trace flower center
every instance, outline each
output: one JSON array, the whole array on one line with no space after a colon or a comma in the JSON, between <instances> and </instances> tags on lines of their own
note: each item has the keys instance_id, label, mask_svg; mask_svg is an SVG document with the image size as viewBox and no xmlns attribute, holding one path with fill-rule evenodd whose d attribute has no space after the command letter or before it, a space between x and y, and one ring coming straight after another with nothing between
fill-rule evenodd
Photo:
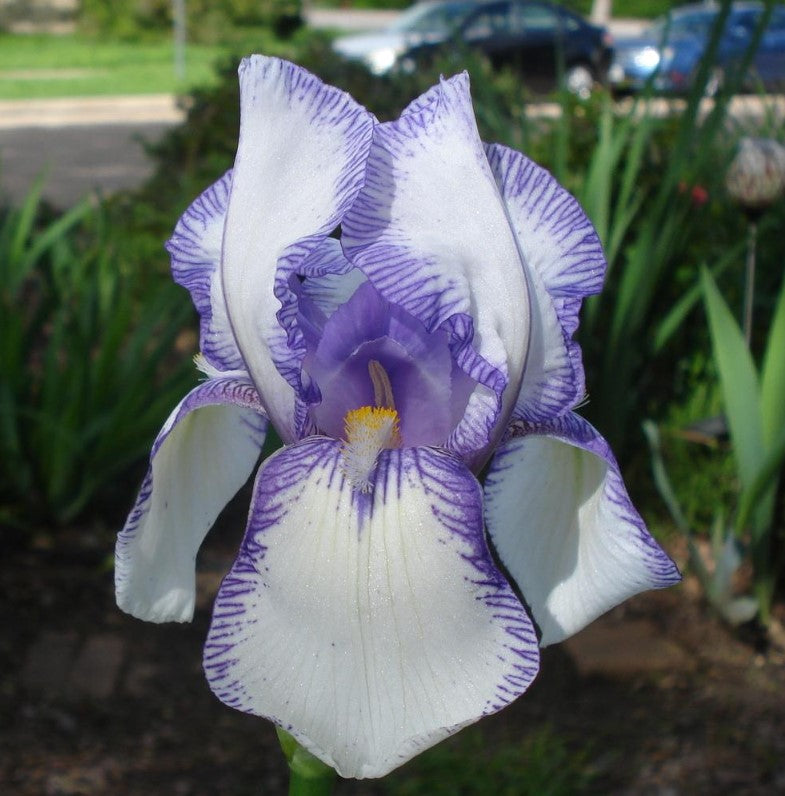
<instances>
[{"instance_id":1,"label":"flower center","mask_svg":"<svg viewBox=\"0 0 785 796\"><path fill-rule=\"evenodd\" d=\"M308 406L308 416L315 432L337 439L346 439L346 421L350 412L362 407L388 408L398 413L398 439L379 442L379 448L394 445L409 447L443 445L461 420L476 382L464 373L453 358L448 333L443 330L428 331L420 321L396 305L385 300L370 283L365 282L328 317L316 312L316 307L304 301L300 316L306 348L302 369L307 390L303 396ZM365 470L370 473L373 457ZM369 414L362 423L369 422Z\"/></svg>"},{"instance_id":2,"label":"flower center","mask_svg":"<svg viewBox=\"0 0 785 796\"><path fill-rule=\"evenodd\" d=\"M344 419L345 439L342 451L344 472L354 488L366 493L371 490L370 476L375 466L379 454L383 449L399 447L400 443L399 417L394 405L394 401L390 379L383 366L376 360L369 360L368 371L373 387L376 406L364 406L347 412Z\"/></svg>"}]
</instances>

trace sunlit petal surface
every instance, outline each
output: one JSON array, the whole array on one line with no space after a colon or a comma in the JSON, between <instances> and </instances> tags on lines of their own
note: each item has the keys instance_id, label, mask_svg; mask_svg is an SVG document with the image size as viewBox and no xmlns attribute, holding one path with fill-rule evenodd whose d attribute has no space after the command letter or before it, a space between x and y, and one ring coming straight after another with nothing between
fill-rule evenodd
<instances>
[{"instance_id":1,"label":"sunlit petal surface","mask_svg":"<svg viewBox=\"0 0 785 796\"><path fill-rule=\"evenodd\" d=\"M515 416L529 422L540 422L575 407L584 396L584 377L579 346L571 338L577 327L582 299L601 290L606 264L600 241L593 226L576 200L544 169L514 150L495 144L486 147L489 162L508 212L529 280L533 306L532 337L522 386L515 409Z\"/></svg>"},{"instance_id":2,"label":"sunlit petal surface","mask_svg":"<svg viewBox=\"0 0 785 796\"><path fill-rule=\"evenodd\" d=\"M505 567L520 588L542 634L542 646L563 640L620 602L644 590L670 586L681 579L674 564L652 538L630 500L615 461L605 440L582 418L571 414L540 427L517 426L517 436L504 443L494 457L485 484L486 522L495 547Z\"/></svg>"},{"instance_id":3,"label":"sunlit petal surface","mask_svg":"<svg viewBox=\"0 0 785 796\"><path fill-rule=\"evenodd\" d=\"M195 592L195 558L201 543L220 512L248 478L257 462L265 437L267 422L261 411L257 393L250 381L233 378L218 378L209 380L193 390L172 413L158 436L151 454L151 464L134 507L117 541L115 563L116 602L125 612L152 622L189 621L193 615Z\"/></svg>"},{"instance_id":4,"label":"sunlit petal surface","mask_svg":"<svg viewBox=\"0 0 785 796\"><path fill-rule=\"evenodd\" d=\"M299 385L299 367L304 351L296 325L296 298L289 281L309 254L336 227L362 185L374 119L345 93L327 85L301 68L275 58L253 56L243 61L240 68L241 124L225 230L222 267L222 277L229 318L241 352L272 422L285 442L296 440L295 398ZM281 345L278 311L284 314L287 345Z\"/></svg>"},{"instance_id":5,"label":"sunlit petal surface","mask_svg":"<svg viewBox=\"0 0 785 796\"><path fill-rule=\"evenodd\" d=\"M343 241L347 254L384 296L420 320L430 332L441 328L450 333L450 346L459 365L477 384L463 418L447 445L468 459L494 442L503 431L498 422L517 396L528 346L530 314L527 287L518 249L476 128L466 73L442 82L410 105L397 121L376 126L369 158L366 183L343 224Z\"/></svg>"},{"instance_id":6,"label":"sunlit petal surface","mask_svg":"<svg viewBox=\"0 0 785 796\"><path fill-rule=\"evenodd\" d=\"M526 689L538 669L537 641L526 613L489 556L483 536L480 486L464 466L450 455L427 448L384 451L375 474L375 491L368 496L353 490L342 474L341 443L316 437L278 453L259 472L247 535L238 558L220 590L205 651L205 669L212 688L223 701L238 709L270 717L345 777L378 777L459 728L503 707Z\"/></svg>"}]
</instances>

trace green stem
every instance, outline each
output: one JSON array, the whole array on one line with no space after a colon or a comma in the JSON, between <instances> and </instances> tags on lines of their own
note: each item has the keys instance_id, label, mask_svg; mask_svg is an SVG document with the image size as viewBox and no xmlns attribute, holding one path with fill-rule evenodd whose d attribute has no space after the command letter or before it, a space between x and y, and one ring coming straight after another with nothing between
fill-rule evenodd
<instances>
[{"instance_id":1,"label":"green stem","mask_svg":"<svg viewBox=\"0 0 785 796\"><path fill-rule=\"evenodd\" d=\"M282 729L277 728L278 738L288 762L290 773L289 796L328 796L332 794L336 776L336 772L298 744L296 740Z\"/></svg>"},{"instance_id":2,"label":"green stem","mask_svg":"<svg viewBox=\"0 0 785 796\"><path fill-rule=\"evenodd\" d=\"M756 258L757 224L754 220L749 222L747 252L745 267L745 278L744 299L743 320L744 336L749 349L751 343L754 299Z\"/></svg>"}]
</instances>

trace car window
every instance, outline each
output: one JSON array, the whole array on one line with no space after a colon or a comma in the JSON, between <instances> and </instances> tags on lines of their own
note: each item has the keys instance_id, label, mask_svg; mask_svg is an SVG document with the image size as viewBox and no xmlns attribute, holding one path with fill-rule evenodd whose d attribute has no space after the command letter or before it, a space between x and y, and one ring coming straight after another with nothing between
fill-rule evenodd
<instances>
[{"instance_id":1,"label":"car window","mask_svg":"<svg viewBox=\"0 0 785 796\"><path fill-rule=\"evenodd\" d=\"M534 4L527 4L519 6L519 12L524 29L530 32L552 32L558 30L560 25L559 16L551 9L545 6ZM561 26L566 27L563 22Z\"/></svg>"},{"instance_id":2,"label":"car window","mask_svg":"<svg viewBox=\"0 0 785 796\"><path fill-rule=\"evenodd\" d=\"M414 5L400 16L389 28L390 31L404 33L431 33L448 34L457 28L472 10L476 7L476 3L467 1L434 5L426 3Z\"/></svg>"},{"instance_id":3,"label":"car window","mask_svg":"<svg viewBox=\"0 0 785 796\"><path fill-rule=\"evenodd\" d=\"M673 37L678 37L689 35L704 36L708 34L714 21L715 13L711 11L706 12L686 13L661 18L652 25L651 32L658 39L664 36Z\"/></svg>"},{"instance_id":4,"label":"car window","mask_svg":"<svg viewBox=\"0 0 785 796\"><path fill-rule=\"evenodd\" d=\"M487 6L469 18L463 31L464 38L468 40L474 40L487 38L495 34L511 32L517 27L511 13L511 7L509 2Z\"/></svg>"}]
</instances>

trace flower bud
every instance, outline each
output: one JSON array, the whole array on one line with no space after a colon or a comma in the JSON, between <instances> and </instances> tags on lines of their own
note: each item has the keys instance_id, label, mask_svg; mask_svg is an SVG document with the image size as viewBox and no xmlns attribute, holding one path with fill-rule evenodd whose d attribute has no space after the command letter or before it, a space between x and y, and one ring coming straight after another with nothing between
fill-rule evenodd
<instances>
[{"instance_id":1,"label":"flower bud","mask_svg":"<svg viewBox=\"0 0 785 796\"><path fill-rule=\"evenodd\" d=\"M768 207L785 192L785 147L771 139L745 137L741 139L739 149L726 174L726 187L731 197L744 208L748 210L762 210Z\"/></svg>"}]
</instances>

